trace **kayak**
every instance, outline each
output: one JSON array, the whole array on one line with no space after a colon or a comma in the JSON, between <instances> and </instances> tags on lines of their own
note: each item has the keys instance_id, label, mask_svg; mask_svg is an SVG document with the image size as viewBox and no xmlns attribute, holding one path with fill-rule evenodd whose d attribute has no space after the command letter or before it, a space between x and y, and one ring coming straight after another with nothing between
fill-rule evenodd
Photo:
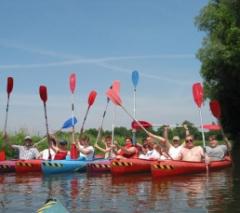
<instances>
[{"instance_id":1,"label":"kayak","mask_svg":"<svg viewBox=\"0 0 240 213\"><path fill-rule=\"evenodd\" d=\"M17 171L15 169L16 160L3 160L5 161L0 161L0 173L4 173L13 172Z\"/></svg>"},{"instance_id":2,"label":"kayak","mask_svg":"<svg viewBox=\"0 0 240 213\"><path fill-rule=\"evenodd\" d=\"M112 175L121 175L135 173L150 173L151 171L151 164L156 161L152 160L139 159L133 158L135 159L115 159L111 161L111 171Z\"/></svg>"},{"instance_id":3,"label":"kayak","mask_svg":"<svg viewBox=\"0 0 240 213\"><path fill-rule=\"evenodd\" d=\"M41 164L42 160L17 160L16 163L16 172L18 173L35 172L41 172Z\"/></svg>"},{"instance_id":4,"label":"kayak","mask_svg":"<svg viewBox=\"0 0 240 213\"><path fill-rule=\"evenodd\" d=\"M52 213L56 212L59 213L69 213L69 212L61 203L61 202L55 199L49 199L44 205L44 206L37 210L37 213Z\"/></svg>"},{"instance_id":5,"label":"kayak","mask_svg":"<svg viewBox=\"0 0 240 213\"><path fill-rule=\"evenodd\" d=\"M190 174L204 172L206 171L206 164L202 162L194 162L184 161L171 160L167 160L163 161L159 161L151 164L151 173L153 177L160 177L173 176L185 174ZM209 171L217 170L231 166L232 162L231 160L222 160L220 161L213 161L208 164L208 167Z\"/></svg>"},{"instance_id":6,"label":"kayak","mask_svg":"<svg viewBox=\"0 0 240 213\"><path fill-rule=\"evenodd\" d=\"M87 164L93 161L83 160L43 160L41 164L42 172L45 174L56 174L61 173L78 172L85 171L86 169Z\"/></svg>"},{"instance_id":7,"label":"kayak","mask_svg":"<svg viewBox=\"0 0 240 213\"><path fill-rule=\"evenodd\" d=\"M108 159L105 159L101 160L96 160L92 162L87 165L87 172L88 174L99 173L107 173L111 171L110 167L111 169L110 160Z\"/></svg>"}]
</instances>

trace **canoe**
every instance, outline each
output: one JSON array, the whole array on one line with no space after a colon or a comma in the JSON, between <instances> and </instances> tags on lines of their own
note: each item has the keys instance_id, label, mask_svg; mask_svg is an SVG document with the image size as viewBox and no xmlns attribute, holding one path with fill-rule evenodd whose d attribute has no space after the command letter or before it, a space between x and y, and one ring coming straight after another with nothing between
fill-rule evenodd
<instances>
[{"instance_id":1,"label":"canoe","mask_svg":"<svg viewBox=\"0 0 240 213\"><path fill-rule=\"evenodd\" d=\"M112 175L122 175L136 173L150 173L151 171L151 164L156 161L152 160L138 159L134 158L136 159L115 159L111 161L111 171Z\"/></svg>"},{"instance_id":2,"label":"canoe","mask_svg":"<svg viewBox=\"0 0 240 213\"><path fill-rule=\"evenodd\" d=\"M88 163L92 162L93 161L83 160L43 160L41 164L42 172L45 174L57 174L62 173L77 172L86 171L86 167Z\"/></svg>"},{"instance_id":3,"label":"canoe","mask_svg":"<svg viewBox=\"0 0 240 213\"><path fill-rule=\"evenodd\" d=\"M16 171L15 168L16 161L14 160L3 160L5 161L0 161L0 173L16 172L14 171Z\"/></svg>"},{"instance_id":4,"label":"canoe","mask_svg":"<svg viewBox=\"0 0 240 213\"><path fill-rule=\"evenodd\" d=\"M153 177L160 177L173 176L185 174L190 174L204 172L206 171L206 164L202 162L194 162L184 161L171 160L167 160L163 161L159 161L151 164L151 173ZM232 163L230 160L223 160L219 161L213 161L209 163L208 167L209 171L217 170L223 168L230 167Z\"/></svg>"},{"instance_id":5,"label":"canoe","mask_svg":"<svg viewBox=\"0 0 240 213\"><path fill-rule=\"evenodd\" d=\"M102 159L104 160L96 160L92 162L87 165L87 172L88 174L101 173L107 173L109 172L110 174L111 169L110 171L111 166L110 164L110 160L106 159Z\"/></svg>"},{"instance_id":6,"label":"canoe","mask_svg":"<svg viewBox=\"0 0 240 213\"><path fill-rule=\"evenodd\" d=\"M61 203L61 202L55 199L49 199L44 205L44 206L37 210L37 213L52 213L56 212L59 213L69 213L69 212Z\"/></svg>"},{"instance_id":7,"label":"canoe","mask_svg":"<svg viewBox=\"0 0 240 213\"><path fill-rule=\"evenodd\" d=\"M41 164L42 160L17 160L16 163L16 173L20 173L33 172L41 172Z\"/></svg>"}]
</instances>

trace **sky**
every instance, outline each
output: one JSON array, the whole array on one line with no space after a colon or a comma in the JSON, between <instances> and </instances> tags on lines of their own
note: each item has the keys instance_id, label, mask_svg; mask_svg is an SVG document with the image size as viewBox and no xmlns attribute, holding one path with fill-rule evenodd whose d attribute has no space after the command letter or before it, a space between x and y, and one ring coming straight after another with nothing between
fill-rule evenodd
<instances>
[{"instance_id":1,"label":"sky","mask_svg":"<svg viewBox=\"0 0 240 213\"><path fill-rule=\"evenodd\" d=\"M103 113L107 102L106 97L106 90L114 80L119 80L121 85L120 96L124 107L133 115L133 86L131 78L132 71L137 70L140 76L136 94L136 119L145 120L155 124L178 124L186 120L193 122L196 126L200 126L199 112L193 100L192 93L192 84L196 82L202 82L200 74L201 63L196 57L197 51L201 46L204 33L199 31L194 24L194 20L203 6L207 4L207 0L171 0L167 1L151 0L123 0L119 1L105 0L98 1L68 0L34 1L30 0L14 1L0 0L0 113L3 129L6 112L7 95L6 90L6 78L11 75L14 79L14 88L10 98L10 104L7 131L14 132L23 129L30 133L44 134L45 128L43 105L39 97L38 90L40 85L46 85L48 89L47 111L50 132L59 129L66 120L71 117L71 102L75 104L75 114L78 120L77 130L80 130L88 105L88 95L91 90L96 90L98 94L96 100L90 110L86 121L85 128L98 128L101 123ZM112 125L130 127L131 119L120 107L116 107L110 104L104 122L104 129L111 129ZM72 97L69 87L69 77L71 73L77 73L77 89ZM206 101L203 107L203 119L205 123L214 121Z\"/></svg>"}]
</instances>

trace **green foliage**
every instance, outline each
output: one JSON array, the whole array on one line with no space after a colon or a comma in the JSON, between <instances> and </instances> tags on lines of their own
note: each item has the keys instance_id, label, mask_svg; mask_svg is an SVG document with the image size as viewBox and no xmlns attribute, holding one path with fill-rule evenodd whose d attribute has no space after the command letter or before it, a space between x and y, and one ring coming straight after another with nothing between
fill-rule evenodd
<instances>
[{"instance_id":1,"label":"green foliage","mask_svg":"<svg viewBox=\"0 0 240 213\"><path fill-rule=\"evenodd\" d=\"M210 0L207 6L202 9L198 17L196 17L196 24L199 29L206 32L202 47L198 51L197 56L202 63L201 70L201 74L204 80L205 98L215 99L219 100L222 111L222 115L221 122L225 131L231 133L232 136L236 137L239 133L239 125L240 101L240 45L240 0Z\"/></svg>"}]
</instances>

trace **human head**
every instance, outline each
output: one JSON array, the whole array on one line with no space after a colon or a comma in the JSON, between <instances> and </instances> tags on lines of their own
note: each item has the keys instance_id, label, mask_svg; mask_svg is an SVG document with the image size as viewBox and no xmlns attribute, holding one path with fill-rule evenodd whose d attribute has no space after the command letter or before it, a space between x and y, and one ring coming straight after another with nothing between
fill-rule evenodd
<instances>
[{"instance_id":1,"label":"human head","mask_svg":"<svg viewBox=\"0 0 240 213\"><path fill-rule=\"evenodd\" d=\"M151 137L147 137L147 145L150 150L152 150L153 149L155 144L152 138Z\"/></svg>"},{"instance_id":2,"label":"human head","mask_svg":"<svg viewBox=\"0 0 240 213\"><path fill-rule=\"evenodd\" d=\"M125 140L125 145L131 145L132 143L132 138L128 137L126 137Z\"/></svg>"},{"instance_id":3,"label":"human head","mask_svg":"<svg viewBox=\"0 0 240 213\"><path fill-rule=\"evenodd\" d=\"M32 145L32 138L30 136L26 136L24 139L24 145L27 147L31 147Z\"/></svg>"},{"instance_id":4,"label":"human head","mask_svg":"<svg viewBox=\"0 0 240 213\"><path fill-rule=\"evenodd\" d=\"M90 140L88 136L86 135L82 135L84 136L80 136L79 140L81 145L86 146L90 145L89 144L89 140Z\"/></svg>"},{"instance_id":5,"label":"human head","mask_svg":"<svg viewBox=\"0 0 240 213\"><path fill-rule=\"evenodd\" d=\"M108 147L109 146L112 144L112 137L109 135L107 135L104 139L104 141Z\"/></svg>"},{"instance_id":6,"label":"human head","mask_svg":"<svg viewBox=\"0 0 240 213\"><path fill-rule=\"evenodd\" d=\"M61 140L60 142L59 140L59 147L62 149L67 149L67 144L69 143L65 140Z\"/></svg>"},{"instance_id":7,"label":"human head","mask_svg":"<svg viewBox=\"0 0 240 213\"><path fill-rule=\"evenodd\" d=\"M209 146L213 148L217 146L218 145L218 141L217 141L215 136L213 135L214 136L209 136Z\"/></svg>"},{"instance_id":8,"label":"human head","mask_svg":"<svg viewBox=\"0 0 240 213\"><path fill-rule=\"evenodd\" d=\"M192 135L188 135L187 137L186 135L185 142L185 147L190 149L194 147L193 140L194 140Z\"/></svg>"},{"instance_id":9,"label":"human head","mask_svg":"<svg viewBox=\"0 0 240 213\"><path fill-rule=\"evenodd\" d=\"M172 140L172 144L174 147L178 147L180 144L180 140L179 136L174 136Z\"/></svg>"}]
</instances>

